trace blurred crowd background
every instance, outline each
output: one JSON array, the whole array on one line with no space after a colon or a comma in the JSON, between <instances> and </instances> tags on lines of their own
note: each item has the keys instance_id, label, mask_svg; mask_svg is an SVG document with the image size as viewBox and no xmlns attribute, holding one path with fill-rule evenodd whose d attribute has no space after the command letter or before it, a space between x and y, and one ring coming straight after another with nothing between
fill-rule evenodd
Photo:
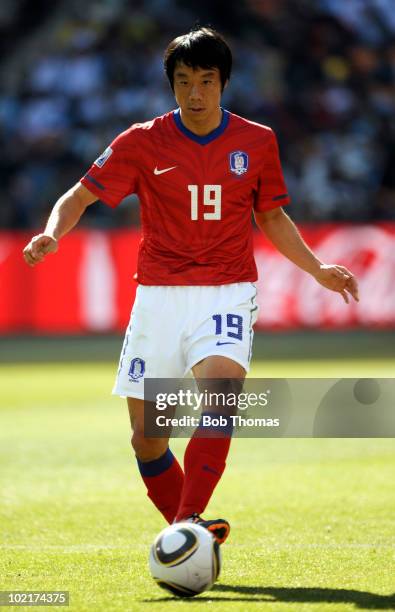
<instances>
[{"instance_id":1,"label":"blurred crowd background","mask_svg":"<svg viewBox=\"0 0 395 612\"><path fill-rule=\"evenodd\" d=\"M0 118L2 202L0 208L0 228L40 228L57 198L77 181L114 137L134 122L143 121L175 108L173 96L163 73L162 54L169 41L199 23L217 28L226 36L234 53L234 72L222 104L229 110L273 127L278 137L285 176L293 202L289 212L298 221L343 221L362 222L395 218L395 0L177 0L63 0L2 0L0 4ZM127 201L114 211L105 206L92 206L82 222L85 226L110 228L139 223L138 206L129 206Z\"/></svg>"}]
</instances>

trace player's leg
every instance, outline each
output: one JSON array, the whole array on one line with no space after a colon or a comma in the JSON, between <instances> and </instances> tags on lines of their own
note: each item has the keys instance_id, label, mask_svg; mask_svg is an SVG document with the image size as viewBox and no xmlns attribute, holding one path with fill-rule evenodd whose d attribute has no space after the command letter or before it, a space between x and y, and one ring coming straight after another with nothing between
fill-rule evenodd
<instances>
[{"instance_id":1,"label":"player's leg","mask_svg":"<svg viewBox=\"0 0 395 612\"><path fill-rule=\"evenodd\" d=\"M241 389L250 361L253 336L253 326L257 318L256 289L252 283L239 283L231 285L202 288L201 300L196 300L197 308L201 314L199 322L190 336L187 351L187 363L192 370L201 391L205 389L215 392L222 391L222 397L226 397L227 393L237 394ZM203 406L203 413L214 412L222 412L225 417L219 427L204 427L202 421L192 437L186 449L184 461L185 480L180 505L177 512L177 520L185 519L189 515L203 513L224 471L233 431L231 416L236 412L229 412L230 402L223 406ZM222 521L224 529L217 530L214 525L212 530L220 543L227 537L229 526L226 521Z\"/></svg>"},{"instance_id":2,"label":"player's leg","mask_svg":"<svg viewBox=\"0 0 395 612\"><path fill-rule=\"evenodd\" d=\"M183 472L176 459L168 448L168 438L145 438L144 425L144 408L145 380L150 379L182 377L185 366L179 346L182 342L179 338L182 321L180 315L174 316L177 311L174 304L178 288L140 285L137 290L136 297L121 353L118 371L113 393L122 397L127 397L130 417L133 430L132 444L136 455L140 472L147 489L148 496L169 522L173 521L179 503L183 481Z\"/></svg>"},{"instance_id":3,"label":"player's leg","mask_svg":"<svg viewBox=\"0 0 395 612\"><path fill-rule=\"evenodd\" d=\"M184 457L184 465L185 479L179 507L177 513L176 520L182 520L195 514L199 515L203 513L225 469L226 461L230 446L232 433L232 424L225 406L217 406L203 409L204 414L210 413L212 417L214 412L223 417L223 424L213 427L203 427L202 422L192 436L187 446ZM202 380L207 391L215 393L224 393L225 397L227 393L239 390L246 374L245 369L238 363L226 357L214 355L204 359L193 367L193 373L197 381ZM212 387L207 379L212 379Z\"/></svg>"},{"instance_id":4,"label":"player's leg","mask_svg":"<svg viewBox=\"0 0 395 612\"><path fill-rule=\"evenodd\" d=\"M133 432L131 442L135 453L140 474L147 488L147 495L169 523L173 522L179 505L184 479L183 471L168 445L168 438L152 438L144 436L144 400L128 397L127 400L130 419Z\"/></svg>"}]
</instances>

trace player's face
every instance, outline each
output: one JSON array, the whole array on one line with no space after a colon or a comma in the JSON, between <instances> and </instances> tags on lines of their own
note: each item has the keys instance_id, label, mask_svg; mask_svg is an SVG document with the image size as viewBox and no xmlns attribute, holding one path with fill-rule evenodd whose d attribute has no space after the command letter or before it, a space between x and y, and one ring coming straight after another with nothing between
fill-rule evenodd
<instances>
[{"instance_id":1,"label":"player's face","mask_svg":"<svg viewBox=\"0 0 395 612\"><path fill-rule=\"evenodd\" d=\"M184 124L187 128L196 133L202 135L207 134L218 126L221 120L221 113L220 104L222 89L219 68L198 68L194 69L182 63L177 63L174 72L174 91L176 100L181 110L181 117Z\"/></svg>"}]
</instances>

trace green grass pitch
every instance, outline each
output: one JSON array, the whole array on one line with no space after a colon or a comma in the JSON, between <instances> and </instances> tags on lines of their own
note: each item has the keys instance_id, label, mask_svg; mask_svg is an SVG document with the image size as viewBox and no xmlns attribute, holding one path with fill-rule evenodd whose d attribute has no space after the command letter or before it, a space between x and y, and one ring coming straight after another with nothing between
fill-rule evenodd
<instances>
[{"instance_id":1,"label":"green grass pitch","mask_svg":"<svg viewBox=\"0 0 395 612\"><path fill-rule=\"evenodd\" d=\"M149 502L139 478L130 445L129 421L123 400L109 396L116 367L115 363L79 364L0 365L0 590L69 590L71 611L194 611L207 604L212 612L240 612L260 610L267 612L310 611L395 610L395 441L391 439L234 439L228 467L208 509L206 516L226 515L233 527L229 540L223 547L223 571L214 589L192 600L176 600L157 588L149 576L147 560L149 545L164 523ZM344 362L257 362L250 374L254 376L392 376L394 371L394 360L367 361L361 360ZM185 441L175 440L172 447L181 458Z\"/></svg>"}]
</instances>

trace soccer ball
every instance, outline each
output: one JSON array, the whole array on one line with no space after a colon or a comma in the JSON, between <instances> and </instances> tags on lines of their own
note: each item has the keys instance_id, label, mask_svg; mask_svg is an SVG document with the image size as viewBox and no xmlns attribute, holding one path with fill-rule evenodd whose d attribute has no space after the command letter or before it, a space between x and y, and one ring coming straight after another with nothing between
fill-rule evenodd
<instances>
[{"instance_id":1,"label":"soccer ball","mask_svg":"<svg viewBox=\"0 0 395 612\"><path fill-rule=\"evenodd\" d=\"M166 528L159 533L151 547L149 561L151 575L160 587L169 591L174 595L181 597L191 597L211 588L220 573L221 563L221 556L219 546L212 534L205 528L196 524L185 522L180 522Z\"/></svg>"}]
</instances>

